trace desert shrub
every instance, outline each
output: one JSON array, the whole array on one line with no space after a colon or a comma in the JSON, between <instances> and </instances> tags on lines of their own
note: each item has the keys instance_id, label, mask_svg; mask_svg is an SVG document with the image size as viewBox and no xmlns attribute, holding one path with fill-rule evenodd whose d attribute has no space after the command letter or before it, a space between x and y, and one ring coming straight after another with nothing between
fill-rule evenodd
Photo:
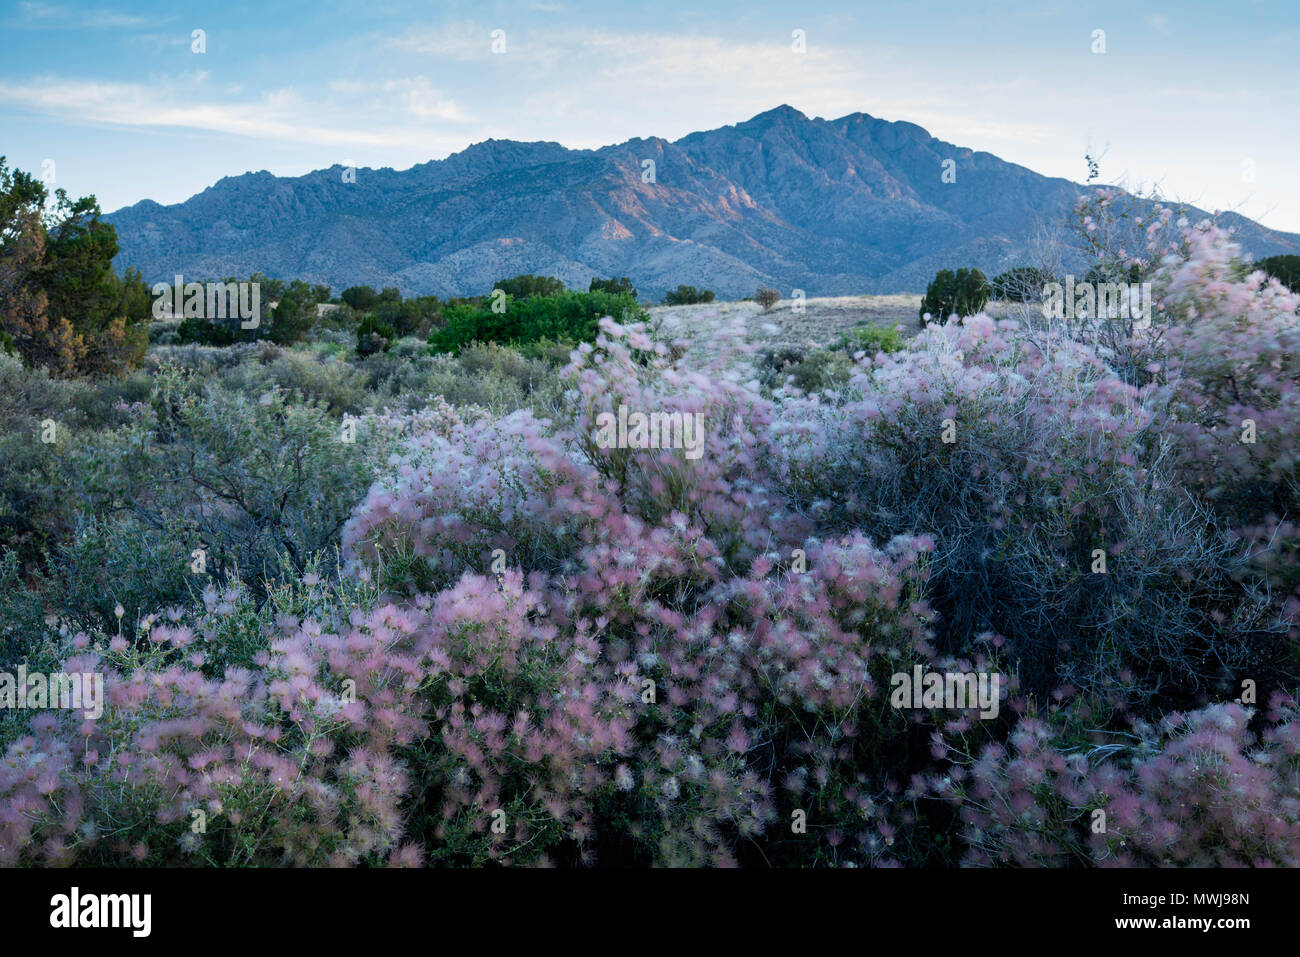
<instances>
[{"instance_id":1,"label":"desert shrub","mask_svg":"<svg viewBox=\"0 0 1300 957\"><path fill-rule=\"evenodd\" d=\"M577 392L573 418L549 427L524 410L501 417L444 413L373 488L344 535L356 577L373 577L385 592L433 602L434 618L456 624L439 659L451 674L469 676L435 712L444 718L442 742L424 779L439 787L423 832L435 858L460 862L588 859L599 848L621 848L631 859L672 864L735 863L734 838L747 836L774 860L873 860L890 855L884 835L901 824L888 799L888 759L907 755L913 726L897 712L869 705L899 657L926 657L920 595L922 541L901 537L882 551L858 535L824 542L802 538L806 523L767 488L774 449L762 437L771 405L713 370L670 369L658 348L638 330L607 323L595 346L581 346L565 378ZM700 413L711 426L698 460L681 449L604 449L595 439L600 413L619 406ZM780 835L792 808L810 808L831 841L814 849ZM484 809L507 808L508 840L492 841ZM491 579L494 547L508 557L510 566ZM807 572L790 567L793 546L805 548ZM565 688L580 683L583 703L571 702ZM645 699L646 679L661 690Z\"/></svg>"},{"instance_id":2,"label":"desert shrub","mask_svg":"<svg viewBox=\"0 0 1300 957\"><path fill-rule=\"evenodd\" d=\"M765 312L767 311L780 300L780 294L777 290L765 287L758 290L754 297L755 301L762 307Z\"/></svg>"},{"instance_id":3,"label":"desert shrub","mask_svg":"<svg viewBox=\"0 0 1300 957\"><path fill-rule=\"evenodd\" d=\"M200 317L190 317L182 320L175 328L176 339L183 344L195 344L207 346L228 346L236 341L235 331L223 324L216 323Z\"/></svg>"},{"instance_id":4,"label":"desert shrub","mask_svg":"<svg viewBox=\"0 0 1300 957\"><path fill-rule=\"evenodd\" d=\"M945 323L953 315L964 317L975 315L981 311L989 298L991 290L988 281L979 269L959 268L955 273L951 270L940 270L928 286L920 307L922 322L927 323L933 318Z\"/></svg>"},{"instance_id":5,"label":"desert shrub","mask_svg":"<svg viewBox=\"0 0 1300 957\"><path fill-rule=\"evenodd\" d=\"M1300 717L1293 699L1276 696L1260 734L1248 729L1253 709L1237 704L1216 704L1193 712L1168 714L1156 724L1138 721L1131 732L1083 738L1077 722L1024 718L1006 743L988 744L977 758L964 758L960 746L939 748L953 757L953 767L930 782L933 791L960 808L961 836L969 848L964 863L976 865L1060 866L1074 862L1103 866L1294 867L1300 864L1300 808L1293 783L1300 772Z\"/></svg>"},{"instance_id":6,"label":"desert shrub","mask_svg":"<svg viewBox=\"0 0 1300 957\"><path fill-rule=\"evenodd\" d=\"M905 351L864 361L843 404L808 403L809 422L793 435L818 434L818 452L790 474L791 493L824 512L835 527L861 529L878 538L919 530L936 536L930 591L947 644L955 650L983 631L1005 636L1030 686L1044 692L1060 680L1101 693L1118 689L1126 667L1136 676L1123 693L1152 695L1157 688L1202 695L1229 682L1250 657L1254 643L1277 628L1261 602L1242 593L1232 576L1242 563L1242 549L1224 540L1203 508L1176 486L1167 442L1151 432L1152 415L1137 390L1125 384L1086 348L1061 336L1018 338L1016 323L978 316L956 325L929 327Z\"/></svg>"},{"instance_id":7,"label":"desert shrub","mask_svg":"<svg viewBox=\"0 0 1300 957\"><path fill-rule=\"evenodd\" d=\"M424 726L405 688L421 678L401 671L400 655L386 656L402 626L393 609L377 609L365 622L295 617L294 606L321 607L309 597L282 596L276 624L258 619L257 609L235 589L209 592L205 609L193 618L178 609L158 623L142 622L138 633L72 636L63 668L69 672L103 671L107 690L103 716L93 721L73 711L47 712L31 720L29 733L10 744L0 765L0 859L4 864L275 865L319 866L408 860L412 856L398 847L402 832L399 805L410 782L394 751ZM216 669L232 620L260 646L259 665Z\"/></svg>"},{"instance_id":8,"label":"desert shrub","mask_svg":"<svg viewBox=\"0 0 1300 957\"><path fill-rule=\"evenodd\" d=\"M748 462L764 455L760 425L772 413L768 402L713 370L669 369L663 345L653 343L639 327L625 328L605 318L596 346L582 344L562 377L570 390L569 425L552 440L541 442L542 423L526 409L498 419L456 420L441 434L432 433L410 451L397 475L374 487L345 535L350 548L374 551L395 527L419 524L413 515L398 520L391 512L394 502L404 500L406 489L421 488L417 506L445 528L465 526L452 537L458 541L427 555L431 565L457 571L492 542L525 537L529 544L510 547L560 555L566 550L552 540L555 535L574 536L614 503L598 507L584 499L612 480L623 490L624 504L640 507L638 520L656 523L675 510L702 521L705 509L715 538L726 544L724 555L770 543L784 520L779 512L765 511L764 531L742 527L752 503L726 499L714 490L723 481L734 490L749 488ZM701 416L706 424L695 459L683 459L684 449L655 449L648 455L633 454L631 449L599 446L597 418L619 406ZM487 440L503 451L485 467L480 479L470 479L470 462ZM573 501L553 498L554 487L582 489ZM462 462L463 475L453 480L452 462ZM429 485L441 477L452 483L441 489ZM541 521L520 523L526 514Z\"/></svg>"},{"instance_id":9,"label":"desert shrub","mask_svg":"<svg viewBox=\"0 0 1300 957\"><path fill-rule=\"evenodd\" d=\"M131 630L68 635L63 671L105 673L105 713L94 721L69 711L42 714L10 742L0 763L0 863L283 865L411 863L581 863L604 855L666 864L735 863L737 841L765 849L772 861L885 862L904 848L890 837L916 818L891 798L881 761L906 755L911 722L897 711L871 706L895 657L921 655L919 621L907 609L915 550L900 541L885 553L852 539L812 551L814 570L795 588L784 570L755 566L748 578L720 581L711 598L730 613L676 616L668 593L650 586L643 609L593 631L604 582L586 587L578 604L563 602L564 584L510 570L497 580L467 573L452 586L409 607L386 606L363 583L327 588L314 570L257 601L239 586L206 589L201 608L171 609ZM779 822L790 808L808 809L817 836L791 840ZM750 621L777 622L750 644L737 631ZM688 545L688 538L654 545L665 557ZM664 586L683 573L664 566L654 580ZM508 827L499 835L492 827L500 812ZM647 679L664 690L646 697Z\"/></svg>"},{"instance_id":10,"label":"desert shrub","mask_svg":"<svg viewBox=\"0 0 1300 957\"><path fill-rule=\"evenodd\" d=\"M854 328L850 333L842 335L834 347L852 354L862 352L873 357L877 352L896 353L906 347L907 340L899 328L874 325L865 325Z\"/></svg>"},{"instance_id":11,"label":"desert shrub","mask_svg":"<svg viewBox=\"0 0 1300 957\"><path fill-rule=\"evenodd\" d=\"M363 371L353 367L344 355L318 355L303 347L284 350L268 350L264 356L254 356L220 379L225 388L238 391L257 401L270 389L281 389L287 397L316 402L336 416L345 412L359 412L367 402L366 387L368 378Z\"/></svg>"},{"instance_id":12,"label":"desert shrub","mask_svg":"<svg viewBox=\"0 0 1300 957\"><path fill-rule=\"evenodd\" d=\"M1180 481L1211 505L1223 523L1251 548L1251 578L1262 582L1273 594L1294 635L1300 632L1300 579L1294 557L1300 550L1296 529L1300 508L1300 309L1300 295L1242 261L1239 247L1222 231L1204 222L1184 231L1181 244L1167 254L1152 279L1157 306L1151 326L1138 331L1126 352L1145 361L1152 380L1148 388L1161 413L1162 428L1175 438Z\"/></svg>"},{"instance_id":13,"label":"desert shrub","mask_svg":"<svg viewBox=\"0 0 1300 957\"><path fill-rule=\"evenodd\" d=\"M44 665L54 665L57 661L58 636L56 628L47 621L46 600L39 588L33 586L23 575L23 565L17 552L7 547L0 549L0 669L12 675L18 664L25 661L34 672ZM11 716L7 707L0 714L0 721ZM10 740L0 730L0 745Z\"/></svg>"},{"instance_id":14,"label":"desert shrub","mask_svg":"<svg viewBox=\"0 0 1300 957\"><path fill-rule=\"evenodd\" d=\"M166 321L154 321L149 324L147 332L148 341L151 346L159 343L168 344L175 344L180 341L176 331L179 324Z\"/></svg>"},{"instance_id":15,"label":"desert shrub","mask_svg":"<svg viewBox=\"0 0 1300 957\"><path fill-rule=\"evenodd\" d=\"M523 383L490 370L477 374L468 372L455 357L444 355L431 356L426 353L411 358L398 360L388 357L380 364L378 355L368 359L365 368L371 380L370 404L372 408L415 410L427 407L440 397L453 406L469 406L501 411L521 408L527 401Z\"/></svg>"},{"instance_id":16,"label":"desert shrub","mask_svg":"<svg viewBox=\"0 0 1300 957\"><path fill-rule=\"evenodd\" d=\"M170 529L182 555L205 548L207 573L223 579L239 568L256 580L275 571L284 553L298 570L309 556L334 543L353 504L365 488L376 457L385 454L393 429L382 420L369 415L340 422L318 401L291 402L277 385L257 397L234 392L212 382L202 384L175 367L160 368L152 396L121 435L101 449L87 450L84 471L97 491L87 491L81 499L88 510L114 506L122 518L157 529Z\"/></svg>"},{"instance_id":17,"label":"desert shrub","mask_svg":"<svg viewBox=\"0 0 1300 957\"><path fill-rule=\"evenodd\" d=\"M408 336L399 339L391 345L389 350L395 358L408 359L427 354L428 350L427 345L423 339L417 337Z\"/></svg>"},{"instance_id":18,"label":"desert shrub","mask_svg":"<svg viewBox=\"0 0 1300 957\"><path fill-rule=\"evenodd\" d=\"M802 349L795 346L775 349L764 349L757 359L760 381L767 390L789 388L805 393L814 393L845 385L853 372L854 365L844 352L831 349Z\"/></svg>"},{"instance_id":19,"label":"desert shrub","mask_svg":"<svg viewBox=\"0 0 1300 957\"><path fill-rule=\"evenodd\" d=\"M687 285L680 285L675 289L666 293L663 302L667 305L686 305L713 302L716 294L711 290L703 290Z\"/></svg>"},{"instance_id":20,"label":"desert shrub","mask_svg":"<svg viewBox=\"0 0 1300 957\"><path fill-rule=\"evenodd\" d=\"M355 330L356 323L342 322L338 324L322 321L314 327L306 339L312 349L327 355L344 355L354 350L356 341Z\"/></svg>"},{"instance_id":21,"label":"desert shrub","mask_svg":"<svg viewBox=\"0 0 1300 957\"><path fill-rule=\"evenodd\" d=\"M42 593L59 618L75 627L112 627L119 606L128 624L139 620L160 606L184 604L208 578L191 572L190 530L185 522L166 519L160 528L114 513L98 516L83 513L79 515L70 540L51 553L42 577Z\"/></svg>"},{"instance_id":22,"label":"desert shrub","mask_svg":"<svg viewBox=\"0 0 1300 957\"><path fill-rule=\"evenodd\" d=\"M990 284L990 294L992 298L1013 302L1036 302L1041 299L1045 285L1052 281L1052 277L1046 271L1036 267L1022 266L1005 271L994 278Z\"/></svg>"},{"instance_id":23,"label":"desert shrub","mask_svg":"<svg viewBox=\"0 0 1300 957\"><path fill-rule=\"evenodd\" d=\"M555 340L551 339L540 339L532 342L521 344L518 348L519 353L527 358L542 360L549 368L557 369L565 365L570 361L573 350L577 347L577 343L572 340L564 339Z\"/></svg>"},{"instance_id":24,"label":"desert shrub","mask_svg":"<svg viewBox=\"0 0 1300 957\"><path fill-rule=\"evenodd\" d=\"M380 351L386 351L397 336L393 328L372 315L366 317L358 324L356 334L356 350L357 354L364 357Z\"/></svg>"},{"instance_id":25,"label":"desert shrub","mask_svg":"<svg viewBox=\"0 0 1300 957\"><path fill-rule=\"evenodd\" d=\"M1239 248L1220 230L1205 224L1189 232L1187 253L1170 255L1153 281L1161 315L1149 353L1161 376L1156 387L1168 404L1168 428L1178 437L1187 479L1210 499L1220 501L1231 517L1243 520L1257 519L1266 511L1293 515L1300 502L1300 296L1241 262Z\"/></svg>"},{"instance_id":26,"label":"desert shrub","mask_svg":"<svg viewBox=\"0 0 1300 957\"><path fill-rule=\"evenodd\" d=\"M72 504L66 493L66 450L75 445L77 435L87 425L85 413L78 407L92 390L85 382L52 378L44 368L26 369L16 357L0 354L0 544L17 550L26 566L38 559L70 529Z\"/></svg>"}]
</instances>

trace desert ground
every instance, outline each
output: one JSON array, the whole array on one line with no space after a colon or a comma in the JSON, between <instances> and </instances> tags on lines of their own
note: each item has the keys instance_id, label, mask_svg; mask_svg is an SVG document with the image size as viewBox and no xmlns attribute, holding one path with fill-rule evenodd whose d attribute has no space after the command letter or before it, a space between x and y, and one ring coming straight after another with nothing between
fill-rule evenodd
<instances>
[{"instance_id":1,"label":"desert ground","mask_svg":"<svg viewBox=\"0 0 1300 957\"><path fill-rule=\"evenodd\" d=\"M923 296L916 294L867 295L805 299L800 312L795 312L795 301L783 299L766 312L755 302L746 300L679 306L655 306L650 308L651 324L664 336L688 341L695 347L706 349L719 330L735 319L743 319L747 340L766 348L787 347L826 347L856 327L867 325L898 326L906 337L914 336L921 328L918 311ZM995 301L987 304L984 312L996 318L1009 318L1022 305Z\"/></svg>"}]
</instances>

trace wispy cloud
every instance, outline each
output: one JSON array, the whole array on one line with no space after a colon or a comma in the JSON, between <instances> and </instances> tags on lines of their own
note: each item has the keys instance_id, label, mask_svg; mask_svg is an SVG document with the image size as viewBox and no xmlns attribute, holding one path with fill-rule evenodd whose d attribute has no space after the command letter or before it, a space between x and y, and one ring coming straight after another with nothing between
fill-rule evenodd
<instances>
[{"instance_id":1,"label":"wispy cloud","mask_svg":"<svg viewBox=\"0 0 1300 957\"><path fill-rule=\"evenodd\" d=\"M351 124L330 116L323 104L307 102L297 91L287 88L263 92L256 100L237 102L205 100L206 73L189 75L183 83L150 85L44 78L18 84L0 82L0 103L55 116L118 126L193 129L282 142L340 146L409 147L438 141L427 129L386 123ZM408 112L416 116L437 116L455 111L456 107L417 85L405 91ZM449 145L460 144L460 137L445 137Z\"/></svg>"},{"instance_id":2,"label":"wispy cloud","mask_svg":"<svg viewBox=\"0 0 1300 957\"><path fill-rule=\"evenodd\" d=\"M468 118L456 102L435 88L426 77L417 76L409 78L374 81L340 80L331 81L328 88L342 94L365 97L369 107L384 109L398 109L414 119L433 119L456 123L466 123Z\"/></svg>"},{"instance_id":3,"label":"wispy cloud","mask_svg":"<svg viewBox=\"0 0 1300 957\"><path fill-rule=\"evenodd\" d=\"M435 27L415 26L389 41L389 45L412 53L459 61L468 61L482 59L492 56L492 29L472 22L464 21ZM507 34L507 51L510 38Z\"/></svg>"},{"instance_id":4,"label":"wispy cloud","mask_svg":"<svg viewBox=\"0 0 1300 957\"><path fill-rule=\"evenodd\" d=\"M17 17L11 22L13 26L50 29L115 29L154 26L176 19L173 17L147 17L123 13L109 9L83 8L66 5L47 3L40 0L26 0L17 4Z\"/></svg>"}]
</instances>

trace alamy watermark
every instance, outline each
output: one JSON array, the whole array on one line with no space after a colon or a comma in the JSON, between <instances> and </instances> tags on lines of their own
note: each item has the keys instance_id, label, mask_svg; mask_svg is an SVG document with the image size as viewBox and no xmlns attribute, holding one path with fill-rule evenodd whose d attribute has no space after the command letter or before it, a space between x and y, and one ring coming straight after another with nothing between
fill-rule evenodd
<instances>
[{"instance_id":1,"label":"alamy watermark","mask_svg":"<svg viewBox=\"0 0 1300 957\"><path fill-rule=\"evenodd\" d=\"M1001 675L995 672L924 672L921 665L915 665L911 674L902 671L891 676L891 705L898 709L960 709L979 708L981 718L996 719L999 709Z\"/></svg>"},{"instance_id":2,"label":"alamy watermark","mask_svg":"<svg viewBox=\"0 0 1300 957\"><path fill-rule=\"evenodd\" d=\"M73 886L68 894L57 894L51 897L50 927L58 929L98 928L116 928L131 929L133 937L143 938L151 935L151 895L146 893L115 894L105 893L82 893L79 887Z\"/></svg>"},{"instance_id":3,"label":"alamy watermark","mask_svg":"<svg viewBox=\"0 0 1300 957\"><path fill-rule=\"evenodd\" d=\"M260 284L256 282L184 282L182 275L176 275L174 284L157 283L150 289L155 299L152 309L153 318L160 320L170 318L195 318L208 320L234 318L241 319L240 328L247 330L258 328L260 324Z\"/></svg>"},{"instance_id":4,"label":"alamy watermark","mask_svg":"<svg viewBox=\"0 0 1300 957\"><path fill-rule=\"evenodd\" d=\"M1066 283L1052 282L1043 286L1043 316L1049 319L1091 318L1149 320L1151 316L1151 286L1150 282L1134 283L1076 281L1074 276L1066 276Z\"/></svg>"},{"instance_id":5,"label":"alamy watermark","mask_svg":"<svg viewBox=\"0 0 1300 957\"><path fill-rule=\"evenodd\" d=\"M703 412L630 412L625 404L620 403L617 415L612 412L600 412L595 419L598 429L596 444L601 449L622 448L638 449L663 448L684 449L686 459L697 460L703 454L704 436Z\"/></svg>"},{"instance_id":6,"label":"alamy watermark","mask_svg":"<svg viewBox=\"0 0 1300 957\"><path fill-rule=\"evenodd\" d=\"M16 674L0 671L0 709L43 709L54 708L83 711L86 718L94 720L102 716L104 701L104 677L102 673L28 673L25 665L19 665Z\"/></svg>"}]
</instances>

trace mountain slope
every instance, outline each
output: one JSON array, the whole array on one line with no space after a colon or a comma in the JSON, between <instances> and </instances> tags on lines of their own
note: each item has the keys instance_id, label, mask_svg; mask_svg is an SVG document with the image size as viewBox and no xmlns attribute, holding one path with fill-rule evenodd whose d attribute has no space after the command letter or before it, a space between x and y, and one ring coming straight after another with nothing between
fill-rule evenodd
<instances>
[{"instance_id":1,"label":"mountain slope","mask_svg":"<svg viewBox=\"0 0 1300 957\"><path fill-rule=\"evenodd\" d=\"M555 275L582 289L594 275L628 275L645 295L656 296L680 283L708 287L729 298L751 294L760 284L819 295L921 290L939 267L975 265L990 275L1032 261L1031 244L1039 227L1059 223L1084 187L935 139L916 124L884 121L859 113L828 121L782 106L735 125L689 135L675 142L642 138L595 150L570 150L558 144L489 140L446 158L401 171L362 169L349 184L338 166L290 179L261 172L226 178L181 204L165 207L147 200L104 217L119 230L119 266L136 265L150 282L181 276L198 279L265 274L328 284L337 291L350 285L397 286L406 294L456 295L486 292L497 278L528 272ZM1229 217L1241 243L1254 256L1300 252L1300 235L1272 231L1242 217ZM956 182L943 183L940 174L948 158L956 162ZM642 182L647 159L654 162L654 181Z\"/></svg>"}]
</instances>

